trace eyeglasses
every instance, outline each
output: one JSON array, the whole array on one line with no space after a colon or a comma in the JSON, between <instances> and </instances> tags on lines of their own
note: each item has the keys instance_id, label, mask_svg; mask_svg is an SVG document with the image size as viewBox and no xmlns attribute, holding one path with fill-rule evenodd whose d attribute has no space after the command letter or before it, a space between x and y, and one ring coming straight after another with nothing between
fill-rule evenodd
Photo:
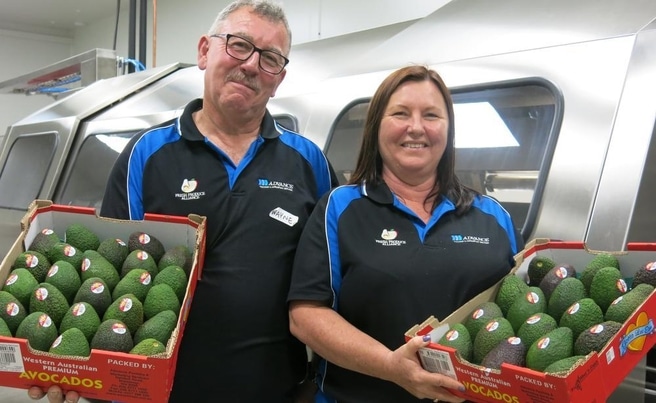
<instances>
[{"instance_id":1,"label":"eyeglasses","mask_svg":"<svg viewBox=\"0 0 656 403\"><path fill-rule=\"evenodd\" d=\"M266 50L256 47L253 43L242 37L230 34L214 34L209 37L217 37L224 38L226 42L225 50L228 55L240 61L246 61L256 52L260 54L259 61L259 67L264 71L275 75L280 74L285 67L290 62L287 58L280 54L270 50Z\"/></svg>"}]
</instances>

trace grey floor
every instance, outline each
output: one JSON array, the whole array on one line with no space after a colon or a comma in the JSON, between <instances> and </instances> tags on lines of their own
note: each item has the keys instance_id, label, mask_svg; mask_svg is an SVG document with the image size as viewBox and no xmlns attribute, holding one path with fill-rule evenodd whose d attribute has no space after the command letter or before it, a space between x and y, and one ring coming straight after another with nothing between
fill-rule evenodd
<instances>
[{"instance_id":1,"label":"grey floor","mask_svg":"<svg viewBox=\"0 0 656 403\"><path fill-rule=\"evenodd\" d=\"M27 390L23 389L10 388L4 387L0 387L0 403L22 403L37 402L48 403L46 398L36 401L29 398L27 394ZM88 403L88 401L84 399L80 399L79 403Z\"/></svg>"}]
</instances>

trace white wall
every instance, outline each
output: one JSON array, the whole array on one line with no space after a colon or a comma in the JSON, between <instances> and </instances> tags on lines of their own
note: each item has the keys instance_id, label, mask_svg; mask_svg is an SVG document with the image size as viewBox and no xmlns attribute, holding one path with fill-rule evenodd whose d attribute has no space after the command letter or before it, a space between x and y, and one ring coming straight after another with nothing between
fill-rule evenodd
<instances>
[{"instance_id":1,"label":"white wall","mask_svg":"<svg viewBox=\"0 0 656 403\"><path fill-rule=\"evenodd\" d=\"M403 2L396 0L280 0L285 9L293 35L293 45L419 18L428 15L450 0L407 0ZM147 67L159 66L177 62L196 63L196 47L200 36L207 32L218 12L230 2L230 0L194 0L192 7L177 0L158 0L156 4L156 27L154 19L153 2L149 3L147 20L148 28L146 63ZM76 30L74 44L74 52L79 53L98 47L112 49L116 17L110 17ZM118 54L127 58L128 52L128 28L129 20L127 2L123 1L122 6L116 48ZM137 57L140 49L136 49Z\"/></svg>"},{"instance_id":2,"label":"white wall","mask_svg":"<svg viewBox=\"0 0 656 403\"><path fill-rule=\"evenodd\" d=\"M0 30L0 54L3 61L0 65L0 82L5 82L32 71L49 65L70 57L73 39L5 30ZM40 95L28 96L7 93L0 88L0 136L4 136L8 126L49 104L55 100L51 97Z\"/></svg>"},{"instance_id":3,"label":"white wall","mask_svg":"<svg viewBox=\"0 0 656 403\"><path fill-rule=\"evenodd\" d=\"M293 0L279 0L286 12L293 35L293 45L419 18L429 14L450 0ZM230 0L156 0L148 2L146 67L161 66L177 62L195 64L197 43L200 36L207 32L217 14ZM73 39L0 30L0 54L5 62L0 65L0 82L8 80L84 52L97 48L112 49L114 45L116 15L89 24L76 30ZM7 126L16 122L53 101L52 97L44 95L31 96L0 94L0 135L4 135ZM128 58L129 1L122 1L116 40L117 56ZM138 44L134 57L139 55ZM156 31L153 30L156 17Z\"/></svg>"}]
</instances>

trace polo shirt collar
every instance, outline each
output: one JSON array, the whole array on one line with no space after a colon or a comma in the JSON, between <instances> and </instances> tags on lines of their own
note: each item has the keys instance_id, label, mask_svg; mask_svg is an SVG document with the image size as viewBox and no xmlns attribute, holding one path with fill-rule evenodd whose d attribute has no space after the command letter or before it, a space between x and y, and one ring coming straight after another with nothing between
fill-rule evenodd
<instances>
[{"instance_id":1,"label":"polo shirt collar","mask_svg":"<svg viewBox=\"0 0 656 403\"><path fill-rule=\"evenodd\" d=\"M205 137L198 129L192 117L193 113L201 109L203 105L203 100L199 98L191 101L185 108L178 120L178 131L183 138L193 141L204 141ZM265 139L276 139L281 133L277 130L275 121L267 109L261 125L260 135Z\"/></svg>"},{"instance_id":2,"label":"polo shirt collar","mask_svg":"<svg viewBox=\"0 0 656 403\"><path fill-rule=\"evenodd\" d=\"M367 197L377 203L384 204L394 205L395 198L392 192L383 180L376 184L365 182L360 185L360 191L363 196ZM441 200L434 212L433 215L441 216L444 212L454 210L456 205L449 199L444 196L440 196Z\"/></svg>"},{"instance_id":3,"label":"polo shirt collar","mask_svg":"<svg viewBox=\"0 0 656 403\"><path fill-rule=\"evenodd\" d=\"M367 197L378 203L383 204L394 204L394 197L391 191L384 181L380 181L379 183L372 183L366 182L362 183L360 189L362 194Z\"/></svg>"}]
</instances>

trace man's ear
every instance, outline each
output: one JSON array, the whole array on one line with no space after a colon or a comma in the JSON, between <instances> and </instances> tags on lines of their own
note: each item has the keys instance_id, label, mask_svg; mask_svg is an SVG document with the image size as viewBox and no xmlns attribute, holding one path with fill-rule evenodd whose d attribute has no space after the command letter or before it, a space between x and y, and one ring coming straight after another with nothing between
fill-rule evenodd
<instances>
[{"instance_id":1,"label":"man's ear","mask_svg":"<svg viewBox=\"0 0 656 403\"><path fill-rule=\"evenodd\" d=\"M202 70L206 69L207 61L207 54L209 50L210 41L208 35L203 35L199 40L198 44L197 61L198 67Z\"/></svg>"}]
</instances>

